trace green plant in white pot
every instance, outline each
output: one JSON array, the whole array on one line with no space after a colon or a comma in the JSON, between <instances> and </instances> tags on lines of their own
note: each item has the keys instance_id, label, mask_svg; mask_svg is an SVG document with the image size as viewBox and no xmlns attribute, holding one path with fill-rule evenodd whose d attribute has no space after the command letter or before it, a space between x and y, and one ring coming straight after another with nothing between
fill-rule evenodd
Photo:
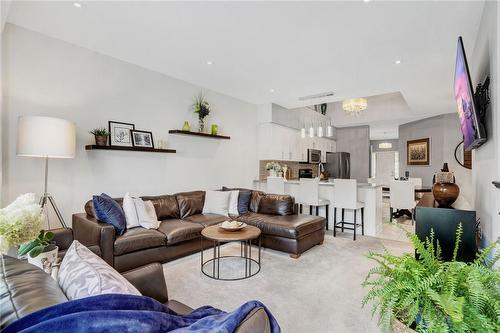
<instances>
[{"instance_id":1,"label":"green plant in white pot","mask_svg":"<svg viewBox=\"0 0 500 333\"><path fill-rule=\"evenodd\" d=\"M0 251L15 256L16 254L16 247L23 244L19 249L18 255L28 254L28 261L38 266L43 268L41 262L44 258L57 256L57 247L54 248L50 242L54 237L53 233L42 231L43 215L41 207L36 201L34 193L28 193L20 196L8 206L0 210Z\"/></svg>"},{"instance_id":2,"label":"green plant in white pot","mask_svg":"<svg viewBox=\"0 0 500 333\"><path fill-rule=\"evenodd\" d=\"M277 173L283 170L282 169L279 163L272 161L274 162L268 162L266 165L266 169L269 173L269 176L271 177L275 177L279 174Z\"/></svg>"}]
</instances>

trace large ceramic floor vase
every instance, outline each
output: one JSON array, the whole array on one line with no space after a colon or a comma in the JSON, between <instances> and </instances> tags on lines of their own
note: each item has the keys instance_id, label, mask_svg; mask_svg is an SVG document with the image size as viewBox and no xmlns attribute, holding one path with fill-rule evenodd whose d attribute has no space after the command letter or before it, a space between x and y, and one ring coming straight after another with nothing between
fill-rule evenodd
<instances>
[{"instance_id":1,"label":"large ceramic floor vase","mask_svg":"<svg viewBox=\"0 0 500 333\"><path fill-rule=\"evenodd\" d=\"M449 207L455 202L459 195L460 191L459 186L454 183L435 183L433 186L432 191L434 198L439 205L443 207Z\"/></svg>"}]
</instances>

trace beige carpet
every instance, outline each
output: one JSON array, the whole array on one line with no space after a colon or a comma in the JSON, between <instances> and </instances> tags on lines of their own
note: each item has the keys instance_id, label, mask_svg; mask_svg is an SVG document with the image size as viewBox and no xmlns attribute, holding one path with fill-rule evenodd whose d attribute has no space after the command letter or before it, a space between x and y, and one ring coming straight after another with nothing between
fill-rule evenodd
<instances>
[{"instance_id":1,"label":"beige carpet","mask_svg":"<svg viewBox=\"0 0 500 333\"><path fill-rule=\"evenodd\" d=\"M262 301L272 311L284 332L379 332L376 323L376 318L371 318L369 307L361 309L361 301L366 291L360 285L373 263L364 256L370 250L381 250L383 245L395 253L410 251L409 244L405 243L368 237L360 237L354 242L346 233L345 237L337 237L327 236L323 245L315 247L305 253L297 260L289 258L287 254L263 248L262 257L262 268L259 274L249 279L238 281L217 281L204 276L200 271L200 254L189 256L164 265L170 298L178 300L196 308L208 304L227 311L232 310L245 301L255 299ZM228 274L244 267L234 262L228 261L221 266L221 274ZM238 244L232 243L223 247L223 254L239 254L240 249Z\"/></svg>"}]
</instances>

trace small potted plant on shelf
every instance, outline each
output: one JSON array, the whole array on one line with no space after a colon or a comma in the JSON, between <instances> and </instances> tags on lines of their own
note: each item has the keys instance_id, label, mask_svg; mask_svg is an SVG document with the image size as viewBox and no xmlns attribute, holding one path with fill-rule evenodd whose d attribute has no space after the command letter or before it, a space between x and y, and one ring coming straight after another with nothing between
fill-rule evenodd
<instances>
[{"instance_id":1,"label":"small potted plant on shelf","mask_svg":"<svg viewBox=\"0 0 500 333\"><path fill-rule=\"evenodd\" d=\"M363 301L363 305L372 301L372 314L379 312L379 324L384 332L498 332L500 327L500 270L494 265L500 257L500 251L495 252L499 239L482 251L473 263L465 263L456 260L462 231L461 224L456 233L456 240L452 261L445 262L440 257L441 250L438 244L434 246L434 232L424 243L414 234L407 233L420 259L416 259L414 253L406 253L400 256L391 255L386 249L383 253L370 252L368 257L379 264L370 270L363 285L371 288Z\"/></svg>"},{"instance_id":2,"label":"small potted plant on shelf","mask_svg":"<svg viewBox=\"0 0 500 333\"><path fill-rule=\"evenodd\" d=\"M269 173L269 176L271 177L275 177L279 174L278 173L282 171L281 165L276 162L272 161L274 162L268 162L266 165L266 169Z\"/></svg>"},{"instance_id":3,"label":"small potted plant on shelf","mask_svg":"<svg viewBox=\"0 0 500 333\"><path fill-rule=\"evenodd\" d=\"M193 108L194 112L198 114L199 124L199 131L201 134L204 130L204 118L209 115L210 111L210 106L208 102L205 98L202 92L201 91L195 99L195 103L194 101Z\"/></svg>"},{"instance_id":4,"label":"small potted plant on shelf","mask_svg":"<svg viewBox=\"0 0 500 333\"><path fill-rule=\"evenodd\" d=\"M101 146L106 146L108 141L108 138L110 135L109 131L105 128L103 127L99 128L96 128L89 132L95 136L95 141L96 145Z\"/></svg>"}]
</instances>

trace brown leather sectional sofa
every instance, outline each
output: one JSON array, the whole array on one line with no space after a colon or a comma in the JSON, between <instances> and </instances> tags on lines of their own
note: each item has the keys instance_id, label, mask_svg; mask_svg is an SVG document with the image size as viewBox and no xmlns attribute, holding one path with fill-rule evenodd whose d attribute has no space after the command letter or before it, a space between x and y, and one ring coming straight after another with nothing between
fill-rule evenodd
<instances>
[{"instance_id":1,"label":"brown leather sectional sofa","mask_svg":"<svg viewBox=\"0 0 500 333\"><path fill-rule=\"evenodd\" d=\"M69 301L56 281L49 275L37 267L27 262L0 254L0 331L16 320L38 310L61 303ZM155 299L164 304L170 309L179 314L188 314L193 310L183 303L169 299L162 266L158 262L121 273L125 278L138 289L141 294ZM260 332L265 333L270 332L270 323L268 315L263 308L256 308L246 316L235 332L240 333ZM70 239L64 235L58 235Z\"/></svg>"},{"instance_id":2,"label":"brown leather sectional sofa","mask_svg":"<svg viewBox=\"0 0 500 333\"><path fill-rule=\"evenodd\" d=\"M127 230L123 235L117 237L114 227L96 220L92 205L92 201L88 201L85 206L85 213L74 214L72 224L74 238L88 247L98 247L101 257L116 269L121 272L155 262L167 262L199 251L202 243L205 249L212 244L201 240L201 232L204 227L216 224L227 220L226 216L211 214L202 214L205 195L205 191L194 191L174 194L149 197L141 197L145 200L151 200L155 208L158 218L162 221L158 230L146 229L139 227ZM297 258L305 251L318 244L322 244L325 232L325 219L321 217L297 214L293 197L282 195L266 194L259 191L252 191L249 212L238 217L238 220L260 228L262 232L262 246L289 253L291 257ZM121 199L115 200L121 205Z\"/></svg>"}]
</instances>

